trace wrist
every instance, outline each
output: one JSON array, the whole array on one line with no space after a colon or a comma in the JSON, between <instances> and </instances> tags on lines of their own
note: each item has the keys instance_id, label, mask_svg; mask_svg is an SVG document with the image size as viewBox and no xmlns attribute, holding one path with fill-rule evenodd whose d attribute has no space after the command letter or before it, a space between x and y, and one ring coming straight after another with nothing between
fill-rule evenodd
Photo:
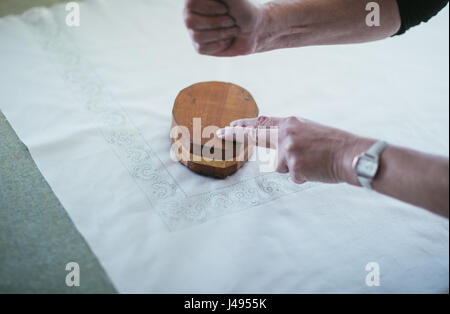
<instances>
[{"instance_id":1,"label":"wrist","mask_svg":"<svg viewBox=\"0 0 450 314\"><path fill-rule=\"evenodd\" d=\"M281 48L283 48L281 36L289 29L288 20L288 12L286 12L286 4L275 1L271 1L260 5L260 27L258 28L257 41L257 52L264 52Z\"/></svg>"},{"instance_id":2,"label":"wrist","mask_svg":"<svg viewBox=\"0 0 450 314\"><path fill-rule=\"evenodd\" d=\"M277 49L286 48L299 47L307 45L302 40L303 36L297 36L311 31L307 25L311 22L308 7L302 1L293 3L275 0L263 4L259 6L260 24L257 33L257 39L256 52L264 52Z\"/></svg>"},{"instance_id":3,"label":"wrist","mask_svg":"<svg viewBox=\"0 0 450 314\"><path fill-rule=\"evenodd\" d=\"M361 186L356 173L354 168L353 170L353 162L355 158L367 150L377 142L372 139L359 137L355 137L350 140L344 145L339 153L337 158L336 175L338 182L352 184L350 185Z\"/></svg>"},{"instance_id":4,"label":"wrist","mask_svg":"<svg viewBox=\"0 0 450 314\"><path fill-rule=\"evenodd\" d=\"M257 28L256 41L256 53L264 52L272 49L268 49L268 43L270 42L272 37L272 33L271 29L275 20L274 13L271 9L272 3L268 2L270 3L265 3L259 6L258 11L259 9L259 24Z\"/></svg>"}]
</instances>

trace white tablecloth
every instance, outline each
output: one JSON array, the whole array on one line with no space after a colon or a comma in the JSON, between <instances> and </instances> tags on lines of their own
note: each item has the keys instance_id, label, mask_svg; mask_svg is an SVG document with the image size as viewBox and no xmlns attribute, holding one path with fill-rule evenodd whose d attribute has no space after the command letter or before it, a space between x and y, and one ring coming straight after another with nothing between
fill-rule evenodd
<instances>
[{"instance_id":1,"label":"white tablecloth","mask_svg":"<svg viewBox=\"0 0 450 314\"><path fill-rule=\"evenodd\" d=\"M21 16L10 16L0 19L0 107L30 151L37 165L120 292L447 292L449 285L449 222L425 211L373 193L344 185L333 186L318 184L294 185L287 176L259 173L257 162L247 164L239 173L223 181L198 176L170 159L169 131L172 105L179 90L198 81L220 80L240 84L253 94L263 115L297 115L398 144L449 156L448 31L448 9L427 25L413 30L404 36L370 44L284 50L240 58L220 59L196 55L182 21L183 1L153 0L111 1L93 0L81 2L81 27L66 27L64 6L32 9ZM381 282L380 287L367 287L365 266L371 262L380 264Z\"/></svg>"}]
</instances>

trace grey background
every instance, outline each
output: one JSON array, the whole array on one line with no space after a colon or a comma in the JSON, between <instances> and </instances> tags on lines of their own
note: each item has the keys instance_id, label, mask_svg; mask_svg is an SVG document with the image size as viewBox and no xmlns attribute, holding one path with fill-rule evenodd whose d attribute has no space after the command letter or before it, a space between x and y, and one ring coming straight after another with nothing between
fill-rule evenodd
<instances>
[{"instance_id":1,"label":"grey background","mask_svg":"<svg viewBox=\"0 0 450 314\"><path fill-rule=\"evenodd\" d=\"M115 293L116 291L99 262L73 223L36 166L27 148L19 139L1 111L0 113L0 293ZM19 14L33 6L54 4L58 2L68 2L53 0L0 0L0 17L10 14ZM67 287L65 283L66 274L70 273L64 269L68 262L77 262L80 266L80 287Z\"/></svg>"}]
</instances>

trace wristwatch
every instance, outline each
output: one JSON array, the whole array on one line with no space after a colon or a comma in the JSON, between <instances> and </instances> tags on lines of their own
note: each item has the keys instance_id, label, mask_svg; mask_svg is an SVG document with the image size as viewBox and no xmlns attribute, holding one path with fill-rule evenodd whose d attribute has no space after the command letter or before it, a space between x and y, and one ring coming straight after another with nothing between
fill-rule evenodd
<instances>
[{"instance_id":1,"label":"wristwatch","mask_svg":"<svg viewBox=\"0 0 450 314\"><path fill-rule=\"evenodd\" d=\"M371 190L372 190L372 183L377 174L380 167L380 156L387 146L388 145L385 141L380 141L375 144L368 150L360 155L354 158L353 163L353 168L357 175L358 179L362 186Z\"/></svg>"}]
</instances>

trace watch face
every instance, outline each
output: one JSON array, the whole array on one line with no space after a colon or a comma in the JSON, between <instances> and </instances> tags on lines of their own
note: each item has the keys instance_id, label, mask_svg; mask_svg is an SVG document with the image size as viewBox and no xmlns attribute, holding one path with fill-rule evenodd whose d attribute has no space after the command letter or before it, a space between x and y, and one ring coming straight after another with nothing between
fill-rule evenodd
<instances>
[{"instance_id":1,"label":"watch face","mask_svg":"<svg viewBox=\"0 0 450 314\"><path fill-rule=\"evenodd\" d=\"M360 175L369 178L374 178L377 172L378 168L378 164L375 160L368 158L363 157L359 159L357 166L357 170Z\"/></svg>"}]
</instances>

